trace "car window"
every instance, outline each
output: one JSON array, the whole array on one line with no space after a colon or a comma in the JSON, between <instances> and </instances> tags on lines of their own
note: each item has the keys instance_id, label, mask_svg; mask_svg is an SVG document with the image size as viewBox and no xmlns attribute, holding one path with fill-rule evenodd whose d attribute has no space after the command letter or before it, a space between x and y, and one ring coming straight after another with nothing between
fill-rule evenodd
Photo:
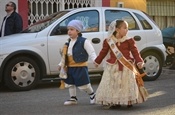
<instances>
[{"instance_id":1,"label":"car window","mask_svg":"<svg viewBox=\"0 0 175 115\"><path fill-rule=\"evenodd\" d=\"M98 11L94 10L89 10L91 11L84 11L76 13L72 15L65 19L55 27L51 35L62 35L67 34L67 25L70 21L75 19L80 20L84 23L83 24L84 28L83 27L82 33L85 32L98 32L99 30L99 15Z\"/></svg>"},{"instance_id":2,"label":"car window","mask_svg":"<svg viewBox=\"0 0 175 115\"><path fill-rule=\"evenodd\" d=\"M127 11L115 10L106 10L105 12L106 26L106 31L108 31L108 27L109 25L113 20L120 19L124 20L128 22L128 27L129 25L128 29L131 30L138 30L139 29L137 24L135 20L132 15L128 12Z\"/></svg>"},{"instance_id":3,"label":"car window","mask_svg":"<svg viewBox=\"0 0 175 115\"><path fill-rule=\"evenodd\" d=\"M54 13L43 19L35 23L26 29L21 32L23 33L32 33L41 31L46 28L58 19L70 11L61 11L59 12Z\"/></svg>"},{"instance_id":4,"label":"car window","mask_svg":"<svg viewBox=\"0 0 175 115\"><path fill-rule=\"evenodd\" d=\"M139 20L142 25L143 29L147 30L148 29L152 29L152 27L145 18L140 15L136 13L134 13Z\"/></svg>"}]
</instances>

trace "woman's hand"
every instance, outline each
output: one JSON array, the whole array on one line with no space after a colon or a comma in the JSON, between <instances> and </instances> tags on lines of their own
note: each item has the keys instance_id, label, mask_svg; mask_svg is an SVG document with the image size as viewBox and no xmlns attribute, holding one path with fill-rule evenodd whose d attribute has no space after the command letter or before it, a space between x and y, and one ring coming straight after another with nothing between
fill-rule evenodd
<instances>
[{"instance_id":1,"label":"woman's hand","mask_svg":"<svg viewBox=\"0 0 175 115\"><path fill-rule=\"evenodd\" d=\"M141 62L137 64L138 68L141 69L143 68L144 64L145 63Z\"/></svg>"},{"instance_id":2,"label":"woman's hand","mask_svg":"<svg viewBox=\"0 0 175 115\"><path fill-rule=\"evenodd\" d=\"M97 69L98 65L98 64L94 62L94 65Z\"/></svg>"}]
</instances>

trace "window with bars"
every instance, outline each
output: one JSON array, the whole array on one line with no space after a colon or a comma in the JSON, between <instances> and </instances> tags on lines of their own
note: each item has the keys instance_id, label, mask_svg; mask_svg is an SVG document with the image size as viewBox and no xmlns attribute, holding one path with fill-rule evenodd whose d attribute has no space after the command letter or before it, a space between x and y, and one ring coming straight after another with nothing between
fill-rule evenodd
<instances>
[{"instance_id":1,"label":"window with bars","mask_svg":"<svg viewBox=\"0 0 175 115\"><path fill-rule=\"evenodd\" d=\"M28 10L29 8L28 17L28 25L31 25L36 22L48 16L53 13L66 9L77 8L86 7L90 7L94 6L95 2L95 0L28 0Z\"/></svg>"}]
</instances>

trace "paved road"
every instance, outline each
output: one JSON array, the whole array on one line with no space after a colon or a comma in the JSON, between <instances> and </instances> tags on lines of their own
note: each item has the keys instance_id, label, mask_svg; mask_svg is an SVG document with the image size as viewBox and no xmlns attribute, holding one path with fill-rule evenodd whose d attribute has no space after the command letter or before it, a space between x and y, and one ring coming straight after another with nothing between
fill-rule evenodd
<instances>
[{"instance_id":1,"label":"paved road","mask_svg":"<svg viewBox=\"0 0 175 115\"><path fill-rule=\"evenodd\" d=\"M133 108L127 108L123 106L120 109L108 110L103 109L100 105L90 105L89 102L89 98L85 93L78 90L77 89L78 105L72 106L65 106L63 105L64 101L68 99L69 98L67 89L61 90L58 88L58 84L42 84L33 90L29 91L21 92L12 92L5 88L1 89L0 90L0 115L107 115L105 114L112 115L175 115L175 70L173 71L168 70L164 69L163 72L157 81L145 82L145 86L147 89L150 95L149 96L149 100L144 103L136 105L135 104ZM97 89L100 78L96 78L92 79L92 85L95 90Z\"/></svg>"}]
</instances>

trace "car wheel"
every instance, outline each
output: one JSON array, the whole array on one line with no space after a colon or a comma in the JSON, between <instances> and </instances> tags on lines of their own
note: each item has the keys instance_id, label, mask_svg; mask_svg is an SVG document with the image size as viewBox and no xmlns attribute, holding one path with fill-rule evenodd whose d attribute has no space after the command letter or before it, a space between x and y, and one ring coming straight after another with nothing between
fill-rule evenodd
<instances>
[{"instance_id":1,"label":"car wheel","mask_svg":"<svg viewBox=\"0 0 175 115\"><path fill-rule=\"evenodd\" d=\"M5 69L4 80L5 78L5 83L10 89L18 91L23 91L30 90L36 86L38 81L40 77L40 70L38 66L34 60L28 57L18 57L11 59L7 64Z\"/></svg>"},{"instance_id":2,"label":"car wheel","mask_svg":"<svg viewBox=\"0 0 175 115\"><path fill-rule=\"evenodd\" d=\"M162 71L162 67L163 65L161 59L158 54L157 54L153 52L147 52L143 54L142 57L144 61L145 65L144 64L143 70L146 74L145 78L144 76L143 79L143 80L148 81L153 81L157 79L160 75Z\"/></svg>"}]
</instances>

